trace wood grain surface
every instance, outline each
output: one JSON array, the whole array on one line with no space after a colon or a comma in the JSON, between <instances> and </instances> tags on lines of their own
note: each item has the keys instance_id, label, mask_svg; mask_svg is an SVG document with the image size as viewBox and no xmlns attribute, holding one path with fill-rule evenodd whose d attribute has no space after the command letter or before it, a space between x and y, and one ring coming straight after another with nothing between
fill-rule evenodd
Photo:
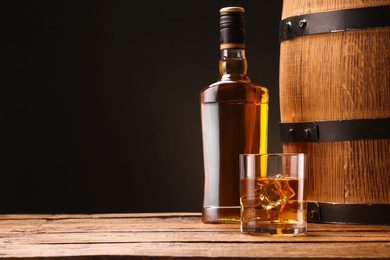
<instances>
[{"instance_id":1,"label":"wood grain surface","mask_svg":"<svg viewBox=\"0 0 390 260\"><path fill-rule=\"evenodd\" d=\"M331 10L365 7L375 6L388 5L390 4L390 0L283 0L283 6L282 19L284 19L291 16L310 13L327 11Z\"/></svg>"},{"instance_id":2,"label":"wood grain surface","mask_svg":"<svg viewBox=\"0 0 390 260\"><path fill-rule=\"evenodd\" d=\"M67 215L0 215L0 259L29 258L37 258L54 259L62 257L68 257L84 259L107 259L119 257L141 259L156 258L160 259L173 258L195 257L199 258L208 257L229 258L233 259L246 258L271 259L308 258L327 258L331 259L354 258L390 258L390 226L363 225L309 224L308 231L304 236L253 236L240 233L238 224L223 224L219 225L203 224L199 213L151 213L147 214Z\"/></svg>"},{"instance_id":3,"label":"wood grain surface","mask_svg":"<svg viewBox=\"0 0 390 260\"><path fill-rule=\"evenodd\" d=\"M390 27L320 34L298 37L281 42L280 57L280 94L281 122L291 122L375 118L390 118ZM365 140L334 142L302 143L286 143L282 146L285 152L303 152L309 155L309 180L308 199L314 201L352 203L390 203L390 139L380 139L378 140ZM285 0L283 4L283 18L295 15L348 8L354 8L385 5L390 5L390 0L310 0Z\"/></svg>"}]
</instances>

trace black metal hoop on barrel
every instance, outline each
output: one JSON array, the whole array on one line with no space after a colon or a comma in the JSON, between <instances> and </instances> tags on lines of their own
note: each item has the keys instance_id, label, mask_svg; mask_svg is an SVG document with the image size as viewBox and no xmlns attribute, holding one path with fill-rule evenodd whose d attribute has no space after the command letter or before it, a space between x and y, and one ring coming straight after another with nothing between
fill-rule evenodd
<instances>
[{"instance_id":1,"label":"black metal hoop on barrel","mask_svg":"<svg viewBox=\"0 0 390 260\"><path fill-rule=\"evenodd\" d=\"M335 32L353 30L382 27L390 27L390 5L385 6L379 6L363 8L345 9L323 12L307 14L297 16L289 17L281 21L279 27L279 40L282 41L294 38L295 37L316 34Z\"/></svg>"}]
</instances>

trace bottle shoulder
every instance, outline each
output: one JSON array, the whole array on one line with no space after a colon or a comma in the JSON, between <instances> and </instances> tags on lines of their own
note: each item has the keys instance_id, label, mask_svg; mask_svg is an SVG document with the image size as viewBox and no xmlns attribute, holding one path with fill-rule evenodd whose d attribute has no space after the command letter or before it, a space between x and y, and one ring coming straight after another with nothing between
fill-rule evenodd
<instances>
[{"instance_id":1,"label":"bottle shoulder","mask_svg":"<svg viewBox=\"0 0 390 260\"><path fill-rule=\"evenodd\" d=\"M255 83L249 81L243 80L220 80L202 89L200 93L200 98L202 103L219 102L231 102L264 103L268 103L268 89L265 87Z\"/></svg>"}]
</instances>

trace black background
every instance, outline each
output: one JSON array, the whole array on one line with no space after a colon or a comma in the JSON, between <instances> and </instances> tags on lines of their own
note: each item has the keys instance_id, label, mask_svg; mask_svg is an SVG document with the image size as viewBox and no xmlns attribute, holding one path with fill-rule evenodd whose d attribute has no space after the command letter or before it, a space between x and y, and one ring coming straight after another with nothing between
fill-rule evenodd
<instances>
[{"instance_id":1,"label":"black background","mask_svg":"<svg viewBox=\"0 0 390 260\"><path fill-rule=\"evenodd\" d=\"M246 8L246 28L248 73L253 81L268 87L270 94L269 152L281 151L277 125L279 120L278 73L279 54L278 25L281 16L282 0L230 1L169 0L165 1L52 1L5 1L0 4L0 47L0 141L1 161L0 213L86 213L109 212L198 211L202 209L203 184L203 168L199 100L199 90L218 79L219 39L219 8L227 6L238 5Z\"/></svg>"}]
</instances>

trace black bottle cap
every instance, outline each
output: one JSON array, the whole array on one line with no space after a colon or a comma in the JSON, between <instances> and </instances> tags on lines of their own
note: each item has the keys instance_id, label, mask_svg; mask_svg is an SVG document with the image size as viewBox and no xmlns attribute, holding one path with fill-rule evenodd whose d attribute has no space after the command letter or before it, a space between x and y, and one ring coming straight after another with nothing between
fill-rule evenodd
<instances>
[{"instance_id":1,"label":"black bottle cap","mask_svg":"<svg viewBox=\"0 0 390 260\"><path fill-rule=\"evenodd\" d=\"M234 48L245 49L245 27L244 14L245 10L241 7L226 7L221 9L220 10L220 39L221 49Z\"/></svg>"}]
</instances>

